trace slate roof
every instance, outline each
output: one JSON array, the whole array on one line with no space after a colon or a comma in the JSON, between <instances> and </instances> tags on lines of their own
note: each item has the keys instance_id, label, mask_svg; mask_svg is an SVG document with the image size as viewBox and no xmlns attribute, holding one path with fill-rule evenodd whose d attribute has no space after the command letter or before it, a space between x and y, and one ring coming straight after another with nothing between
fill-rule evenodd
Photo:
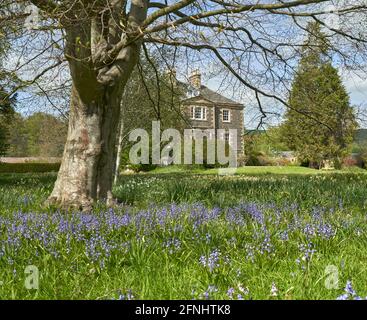
<instances>
[{"instance_id":1,"label":"slate roof","mask_svg":"<svg viewBox=\"0 0 367 320\"><path fill-rule=\"evenodd\" d=\"M224 104L238 106L243 106L242 104L228 98L214 91L203 85L202 84L200 90L195 89L191 86L185 83L180 83L186 90L188 94L188 98L184 100L189 100L193 99L202 98L216 104Z\"/></svg>"},{"instance_id":2,"label":"slate roof","mask_svg":"<svg viewBox=\"0 0 367 320\"><path fill-rule=\"evenodd\" d=\"M200 91L200 96L204 98L205 99L212 101L214 103L222 104L226 104L241 105L241 104L222 95L221 95L210 89L205 86L202 85Z\"/></svg>"}]
</instances>

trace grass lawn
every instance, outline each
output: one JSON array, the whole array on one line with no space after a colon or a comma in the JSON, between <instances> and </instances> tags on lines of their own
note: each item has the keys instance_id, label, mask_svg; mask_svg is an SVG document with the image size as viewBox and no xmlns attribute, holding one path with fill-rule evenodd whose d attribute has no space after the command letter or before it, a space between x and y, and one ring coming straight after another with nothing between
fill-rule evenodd
<instances>
[{"instance_id":1,"label":"grass lawn","mask_svg":"<svg viewBox=\"0 0 367 320\"><path fill-rule=\"evenodd\" d=\"M247 166L245 167L241 167L236 169L235 174L248 175L271 174L282 174L286 175L293 174L318 174L341 173L346 173L350 172L361 173L367 173L367 170L361 169L357 167L354 167L341 170L318 170L310 168L297 166ZM147 173L152 174L177 173L185 173L208 174L218 174L218 169L194 169L188 168L184 166L168 166L164 167L159 167Z\"/></svg>"},{"instance_id":2,"label":"grass lawn","mask_svg":"<svg viewBox=\"0 0 367 320\"><path fill-rule=\"evenodd\" d=\"M64 213L51 208L44 208L43 203L52 188L56 174L0 174L0 294L0 298L97 299L321 299L335 299L345 293L344 288L349 280L356 294L348 286L348 293L341 298L365 297L367 293L367 228L366 201L367 177L364 171L322 172L300 167L250 167L238 169L236 176L219 176L212 170L186 170L180 167L165 167L145 174L123 175L113 191L121 203L111 210L98 203L93 213ZM29 290L23 285L28 276L24 272L28 265L35 265L39 271L39 290Z\"/></svg>"}]
</instances>

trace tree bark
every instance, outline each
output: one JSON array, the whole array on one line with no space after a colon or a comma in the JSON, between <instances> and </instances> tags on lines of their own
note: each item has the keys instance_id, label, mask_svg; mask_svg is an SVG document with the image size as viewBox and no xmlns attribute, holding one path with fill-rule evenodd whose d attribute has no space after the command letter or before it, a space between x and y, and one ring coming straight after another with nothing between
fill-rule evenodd
<instances>
[{"instance_id":1,"label":"tree bark","mask_svg":"<svg viewBox=\"0 0 367 320\"><path fill-rule=\"evenodd\" d=\"M121 96L123 91L119 88L115 88L111 94L108 94L108 99L109 103L105 105L104 116L102 120L101 131L103 140L100 158L98 168L98 172L97 199L103 200L107 200L107 205L111 205L113 200L112 191L115 163L116 163L117 151L116 147L117 145L118 128L120 119L120 112Z\"/></svg>"},{"instance_id":2,"label":"tree bark","mask_svg":"<svg viewBox=\"0 0 367 320\"><path fill-rule=\"evenodd\" d=\"M83 102L77 89L73 85L71 100L67 141L64 150L62 162L53 191L49 199L49 203L61 204L63 207L90 210L94 201L99 200L110 202L112 198L112 190L114 167L116 159L116 139L118 131L118 125L120 117L120 102L124 84L121 83L113 87L105 88L105 92L99 101L92 101L86 104Z\"/></svg>"},{"instance_id":3,"label":"tree bark","mask_svg":"<svg viewBox=\"0 0 367 320\"><path fill-rule=\"evenodd\" d=\"M96 200L101 200L111 204L114 169L116 158L116 141L120 116L120 107L123 91L137 62L142 40L135 39L147 14L149 0L131 0L131 8L128 16L122 14L122 1L113 1L108 8L100 5L96 2L87 6L82 2L76 2L73 8L62 18L65 31L65 55L68 61L73 85L72 89L68 133L67 140L59 173L52 193L48 200L48 204L54 204L67 208L71 208L89 211ZM117 21L124 22L126 29L122 29L122 24L117 26Z\"/></svg>"},{"instance_id":4,"label":"tree bark","mask_svg":"<svg viewBox=\"0 0 367 320\"><path fill-rule=\"evenodd\" d=\"M104 202L108 205L112 205L112 191L114 171L117 153L116 144L121 107L120 107L123 91L137 59L137 53L134 49L133 56L126 63L119 81L109 85L99 85L85 77L83 82L78 76L78 82L74 81L71 96L68 134L61 165L53 191L48 200L48 204L54 204L67 209L75 209L85 211L91 211L94 201L99 200Z\"/></svg>"}]
</instances>

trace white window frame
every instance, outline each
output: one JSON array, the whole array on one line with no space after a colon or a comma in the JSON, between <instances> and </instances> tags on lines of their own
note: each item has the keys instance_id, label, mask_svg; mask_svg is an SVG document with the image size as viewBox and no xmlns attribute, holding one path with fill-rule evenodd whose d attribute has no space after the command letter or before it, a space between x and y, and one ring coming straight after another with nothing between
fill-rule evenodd
<instances>
[{"instance_id":1,"label":"white window frame","mask_svg":"<svg viewBox=\"0 0 367 320\"><path fill-rule=\"evenodd\" d=\"M191 106L191 110L190 112L192 121L193 120L202 121L206 121L207 119L207 107L201 106ZM196 109L197 109L200 108L200 118L198 117L196 117Z\"/></svg>"},{"instance_id":2,"label":"white window frame","mask_svg":"<svg viewBox=\"0 0 367 320\"><path fill-rule=\"evenodd\" d=\"M231 121L231 113L230 109L222 109L222 122L226 123L230 123ZM227 111L228 113L228 120L225 120L224 117L224 112Z\"/></svg>"}]
</instances>

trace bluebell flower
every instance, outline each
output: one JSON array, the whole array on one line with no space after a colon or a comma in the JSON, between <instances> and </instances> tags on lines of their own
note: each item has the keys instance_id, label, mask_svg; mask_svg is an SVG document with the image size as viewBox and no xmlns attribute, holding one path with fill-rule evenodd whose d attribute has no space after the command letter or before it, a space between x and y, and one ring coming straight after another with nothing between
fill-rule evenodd
<instances>
[{"instance_id":1,"label":"bluebell flower","mask_svg":"<svg viewBox=\"0 0 367 320\"><path fill-rule=\"evenodd\" d=\"M356 291L353 288L352 284L350 280L348 280L344 289L344 291L345 293L337 297L337 300L365 300L357 295ZM364 299L367 300L367 296L366 299Z\"/></svg>"},{"instance_id":2,"label":"bluebell flower","mask_svg":"<svg viewBox=\"0 0 367 320\"><path fill-rule=\"evenodd\" d=\"M357 295L356 294L355 290L353 289L351 281L348 280L345 288L345 292L350 295L353 296Z\"/></svg>"},{"instance_id":3,"label":"bluebell flower","mask_svg":"<svg viewBox=\"0 0 367 320\"><path fill-rule=\"evenodd\" d=\"M349 295L348 294L344 294L339 296L338 295L337 300L349 300Z\"/></svg>"},{"instance_id":4,"label":"bluebell flower","mask_svg":"<svg viewBox=\"0 0 367 320\"><path fill-rule=\"evenodd\" d=\"M233 288L229 288L227 292L228 297L231 299L233 299L233 294L235 293L235 289Z\"/></svg>"},{"instance_id":5,"label":"bluebell flower","mask_svg":"<svg viewBox=\"0 0 367 320\"><path fill-rule=\"evenodd\" d=\"M221 253L220 252L218 249L214 249L209 255L209 257L203 256L201 256L199 260L201 264L205 267L209 268L209 271L212 272L221 265L219 263Z\"/></svg>"}]
</instances>

